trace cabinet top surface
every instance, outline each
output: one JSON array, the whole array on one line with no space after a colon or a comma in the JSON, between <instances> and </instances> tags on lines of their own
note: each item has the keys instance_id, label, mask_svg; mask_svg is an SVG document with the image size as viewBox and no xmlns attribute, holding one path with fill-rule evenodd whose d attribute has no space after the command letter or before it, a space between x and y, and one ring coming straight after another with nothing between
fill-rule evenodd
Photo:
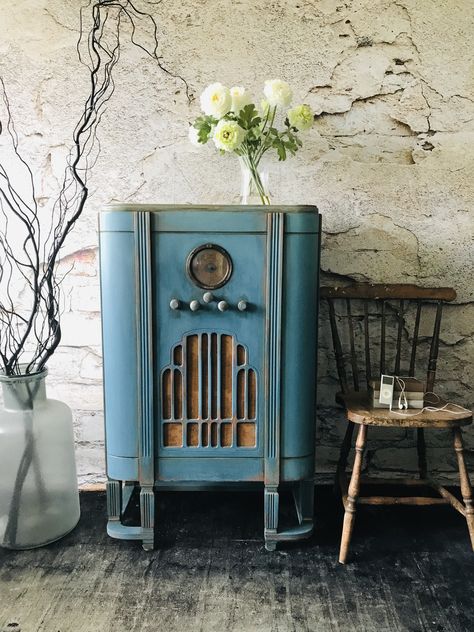
<instances>
[{"instance_id":1,"label":"cabinet top surface","mask_svg":"<svg viewBox=\"0 0 474 632\"><path fill-rule=\"evenodd\" d=\"M259 213L311 213L315 214L319 212L315 205L215 205L180 205L120 203L105 205L100 212L171 212L175 211L222 212L231 212L240 213L244 212Z\"/></svg>"}]
</instances>

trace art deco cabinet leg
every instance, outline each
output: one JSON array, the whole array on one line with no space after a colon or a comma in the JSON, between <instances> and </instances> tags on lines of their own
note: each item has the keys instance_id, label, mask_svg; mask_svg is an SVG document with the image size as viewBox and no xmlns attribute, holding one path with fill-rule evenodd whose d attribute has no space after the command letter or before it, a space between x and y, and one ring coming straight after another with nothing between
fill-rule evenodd
<instances>
[{"instance_id":1,"label":"art deco cabinet leg","mask_svg":"<svg viewBox=\"0 0 474 632\"><path fill-rule=\"evenodd\" d=\"M109 521L119 521L121 517L121 505L122 501L121 496L121 482L116 480L108 480L106 485L107 503L107 513Z\"/></svg>"},{"instance_id":2,"label":"art deco cabinet leg","mask_svg":"<svg viewBox=\"0 0 474 632\"><path fill-rule=\"evenodd\" d=\"M155 544L154 527L155 523L154 464L154 427L155 407L153 387L154 382L153 371L152 350L155 343L154 337L152 305L152 266L151 217L150 213L136 213L134 219L136 270L138 282L136 290L137 314L137 333L136 331L139 386L139 402L137 414L139 422L139 459L140 509L143 549L148 550L154 549Z\"/></svg>"},{"instance_id":3,"label":"art deco cabinet leg","mask_svg":"<svg viewBox=\"0 0 474 632\"><path fill-rule=\"evenodd\" d=\"M141 525L143 533L142 537L143 547L144 550L153 550L155 546L154 525L155 527L155 494L152 486L144 486L140 492L140 507Z\"/></svg>"},{"instance_id":4,"label":"art deco cabinet leg","mask_svg":"<svg viewBox=\"0 0 474 632\"><path fill-rule=\"evenodd\" d=\"M269 551L275 551L277 542L274 540L267 540L268 536L274 535L277 533L279 512L279 495L277 487L270 486L266 486L264 496L264 526L265 548Z\"/></svg>"},{"instance_id":5,"label":"art deco cabinet leg","mask_svg":"<svg viewBox=\"0 0 474 632\"><path fill-rule=\"evenodd\" d=\"M474 551L474 507L472 494L472 490L464 456L464 449L462 436L462 432L460 428L456 428L453 430L454 440L454 448L456 452L459 470L461 491L465 508L465 515L470 536L472 547Z\"/></svg>"},{"instance_id":6,"label":"art deco cabinet leg","mask_svg":"<svg viewBox=\"0 0 474 632\"><path fill-rule=\"evenodd\" d=\"M270 551L276 550L279 509L279 496L278 489L280 478L281 387L280 383L282 371L281 362L282 351L281 346L283 279L284 213L267 213L267 298L266 348L267 364L266 405L265 450L264 469L265 492L264 497L264 526L265 548Z\"/></svg>"},{"instance_id":7,"label":"art deco cabinet leg","mask_svg":"<svg viewBox=\"0 0 474 632\"><path fill-rule=\"evenodd\" d=\"M367 433L367 426L361 424L357 436L355 451L356 451L353 469L348 491L347 501L345 505L345 511L339 557L339 563L345 564L355 521L356 505L360 488L360 484L363 456L365 448Z\"/></svg>"}]
</instances>

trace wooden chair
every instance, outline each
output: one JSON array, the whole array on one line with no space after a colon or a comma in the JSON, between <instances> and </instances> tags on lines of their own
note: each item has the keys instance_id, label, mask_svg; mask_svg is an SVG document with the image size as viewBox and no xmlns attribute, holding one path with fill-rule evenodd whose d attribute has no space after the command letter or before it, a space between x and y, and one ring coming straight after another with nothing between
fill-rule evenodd
<instances>
[{"instance_id":1,"label":"wooden chair","mask_svg":"<svg viewBox=\"0 0 474 632\"><path fill-rule=\"evenodd\" d=\"M472 546L474 550L474 509L471 485L465 462L461 427L472 423L472 413L467 411L455 415L445 411L430 412L425 410L416 416L401 416L389 410L371 407L366 388L371 377L379 379L382 373L400 376L423 377L418 368L420 349L425 349L428 360L426 369L426 394L434 390L443 304L456 298L455 290L448 288L422 288L412 285L385 285L356 284L346 287L321 287L321 295L327 302L338 375L342 392L336 396L336 401L345 406L348 423L337 468L336 482L341 491L345 512L340 549L339 561L345 564L354 524L357 504L388 505L399 504L412 505L450 504L466 518ZM361 483L370 482L361 480L361 470L369 426L416 428L419 478L398 480L371 479L378 484L396 483L409 486L413 490L418 486L431 487L440 497L414 496L359 496ZM457 459L463 503L444 487L428 477L424 428L448 428L452 431ZM349 484L347 483L346 470L355 424L359 426L355 447L355 459ZM409 408L406 415L418 412Z\"/></svg>"}]
</instances>

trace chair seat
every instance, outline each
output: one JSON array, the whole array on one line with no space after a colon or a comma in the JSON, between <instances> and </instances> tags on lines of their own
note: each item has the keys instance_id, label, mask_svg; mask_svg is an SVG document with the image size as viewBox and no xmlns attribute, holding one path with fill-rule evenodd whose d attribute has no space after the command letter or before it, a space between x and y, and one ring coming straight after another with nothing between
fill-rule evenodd
<instances>
[{"instance_id":1,"label":"chair seat","mask_svg":"<svg viewBox=\"0 0 474 632\"><path fill-rule=\"evenodd\" d=\"M422 428L452 428L469 425L473 420L472 412L455 411L459 414L453 414L447 411L422 411L414 409L399 412L407 413L406 417L396 412L391 412L387 409L374 408L370 406L369 395L367 391L351 392L344 394L339 393L335 400L345 406L347 418L354 423L367 425ZM436 402L436 404L424 402L437 407L443 406L446 402ZM451 410L457 410L453 406Z\"/></svg>"}]
</instances>

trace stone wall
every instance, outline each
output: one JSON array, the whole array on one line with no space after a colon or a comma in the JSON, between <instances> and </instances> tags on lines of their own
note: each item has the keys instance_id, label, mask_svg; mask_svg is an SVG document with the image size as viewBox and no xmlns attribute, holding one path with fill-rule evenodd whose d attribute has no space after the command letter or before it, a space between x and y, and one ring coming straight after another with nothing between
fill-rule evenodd
<instances>
[{"instance_id":1,"label":"stone wall","mask_svg":"<svg viewBox=\"0 0 474 632\"><path fill-rule=\"evenodd\" d=\"M218 80L228 85L245 85L259 96L264 78L281 77L293 84L296 99L310 103L319 116L299 155L274 169L271 187L275 202L317 204L324 218L322 268L327 282L350 279L454 286L458 292L457 303L446 310L442 340L439 390L471 406L473 402L474 360L473 244L474 88L473 60L474 17L470 0L313 0L186 0L144 4L153 11L160 28L161 54L166 67L185 78L195 99L208 83ZM85 213L65 248L63 269L73 268L64 284L63 344L50 364L49 393L67 402L75 412L79 472L81 483L104 480L102 416L99 293L97 269L97 212L105 202L129 200L160 203L232 203L240 185L237 161L221 157L209 148L196 149L187 142L187 127L198 111L197 100L189 104L180 81L161 72L141 50L125 44L116 76L116 89L102 122L100 137L102 150L89 184L91 193ZM80 3L75 0L19 0L14 4L0 1L0 72L5 80L20 139L20 149L34 167L44 215L48 213L51 197L57 190L72 132L88 90L88 78L76 55ZM326 318L321 323L319 394L322 408L319 429L318 472L332 472L343 425L330 407L337 386ZM394 438L386 431L375 436L369 455L369 469L385 467L400 472L413 468L414 456L401 448L412 445L411 433L401 432ZM437 471L453 472L454 462L447 435L437 433L428 441ZM467 431L469 446L474 450L474 433Z\"/></svg>"}]
</instances>

